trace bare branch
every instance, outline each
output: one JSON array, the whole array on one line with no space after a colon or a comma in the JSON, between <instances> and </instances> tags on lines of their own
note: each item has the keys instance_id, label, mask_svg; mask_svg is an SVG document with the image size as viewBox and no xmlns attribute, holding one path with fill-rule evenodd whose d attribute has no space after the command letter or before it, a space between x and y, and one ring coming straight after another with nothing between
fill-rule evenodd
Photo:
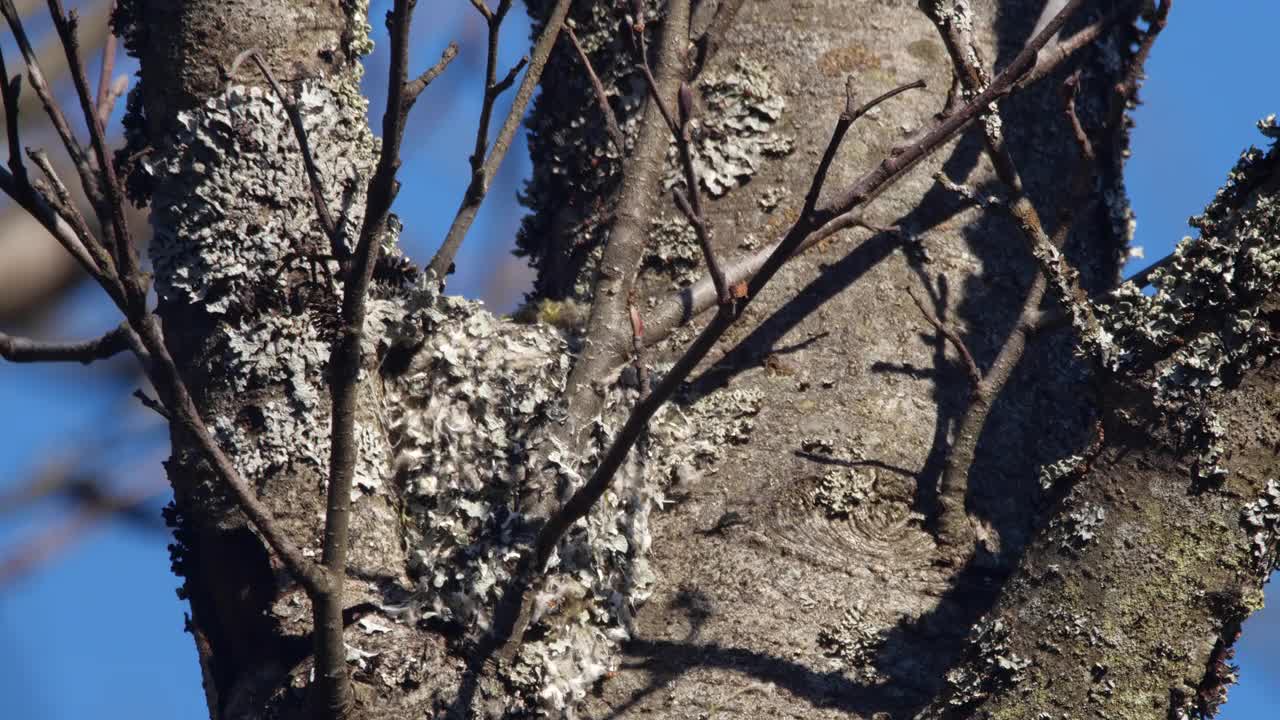
<instances>
[{"instance_id":1,"label":"bare branch","mask_svg":"<svg viewBox=\"0 0 1280 720\"><path fill-rule=\"evenodd\" d=\"M103 200L99 213L102 224L110 227L114 245L113 253L130 306L145 308L147 291L145 277L138 270L138 261L124 210L125 197L113 166L112 157L107 148L104 130L81 59L77 30L78 20L75 14L67 15L63 10L61 0L49 0L49 6L55 28L63 45L85 122L88 127L101 185L104 189Z\"/></svg>"},{"instance_id":2,"label":"bare branch","mask_svg":"<svg viewBox=\"0 0 1280 720\"><path fill-rule=\"evenodd\" d=\"M8 160L8 168L20 185L25 185L27 181L25 165L22 161L22 153L20 137L20 120L19 116L21 81L20 75L10 80L2 51L0 51L0 81L3 85L0 89L4 106L9 155Z\"/></svg>"},{"instance_id":3,"label":"bare branch","mask_svg":"<svg viewBox=\"0 0 1280 720\"><path fill-rule=\"evenodd\" d=\"M131 394L145 407L151 410L168 422L172 422L173 417L159 402L148 395L141 389L137 389Z\"/></svg>"},{"instance_id":4,"label":"bare branch","mask_svg":"<svg viewBox=\"0 0 1280 720\"><path fill-rule=\"evenodd\" d=\"M241 63L248 58L252 59L283 106L299 147L308 181L312 200L321 228L330 242L331 252L335 259L342 260L347 257L347 250L323 193L323 182L313 156L304 123L296 104L285 92L276 79L258 50L251 48L240 53L233 62L228 72L228 78L234 78Z\"/></svg>"},{"instance_id":5,"label":"bare branch","mask_svg":"<svg viewBox=\"0 0 1280 720\"><path fill-rule=\"evenodd\" d=\"M875 107L897 95L909 90L925 88L926 84L923 79L902 85L883 94L860 106L855 105L856 98L853 87L853 77L850 76L846 84L845 104L807 192L801 216L806 217L813 215L826 181L829 170L848 130L855 122Z\"/></svg>"},{"instance_id":6,"label":"bare branch","mask_svg":"<svg viewBox=\"0 0 1280 720\"><path fill-rule=\"evenodd\" d=\"M624 177L614 224L604 251L587 328L585 348L569 374L566 403L571 412L590 417L598 400L593 384L605 377L617 358L625 357L635 333L629 294L645 247L647 217L666 152L670 127L663 119L657 103L650 103L644 111L632 156L639 160ZM735 317L734 305L722 305L711 325L633 412L589 480L560 508L521 507L530 516L548 518L536 537L533 550L523 555L516 575L496 609L494 624L479 654L482 659L497 651L509 657L518 647L530 617L532 595L528 592L544 571L546 563L565 530L585 514L609 486L616 471L643 430L649 418L674 391ZM683 49L687 46L689 0L673 0L668 5L658 56L658 75L650 90L659 97L674 96L684 71Z\"/></svg>"},{"instance_id":7,"label":"bare branch","mask_svg":"<svg viewBox=\"0 0 1280 720\"><path fill-rule=\"evenodd\" d=\"M606 92L586 53L583 49L572 27L566 24L565 31L581 61L592 87L598 106L605 121L607 131L619 155L625 155L626 150L625 137L618 123L616 115L609 103Z\"/></svg>"},{"instance_id":8,"label":"bare branch","mask_svg":"<svg viewBox=\"0 0 1280 720\"><path fill-rule=\"evenodd\" d=\"M406 103L411 107L426 88L447 69L450 64L458 56L458 47L455 41L449 43L438 62L426 70L413 80L408 82L404 89Z\"/></svg>"},{"instance_id":9,"label":"bare branch","mask_svg":"<svg viewBox=\"0 0 1280 720\"><path fill-rule=\"evenodd\" d=\"M546 25L530 56L528 68L514 99L512 106L487 157L473 174L460 206L442 245L427 267L442 284L451 270L455 257L487 194L489 181L493 178L508 151L554 46L559 33L565 22L572 0L559 0L546 21ZM476 155L483 158L483 148ZM502 0L508 4L511 0Z\"/></svg>"},{"instance_id":10,"label":"bare branch","mask_svg":"<svg viewBox=\"0 0 1280 720\"><path fill-rule=\"evenodd\" d=\"M410 44L410 29L414 0L395 0L388 22L391 50L386 104L382 120L382 148L378 163L368 186L363 220L345 284L341 308L341 330L329 360L332 403L329 472L322 559L326 580L321 592L312 595L316 660L316 676L311 689L314 711L326 718L340 720L350 716L355 704L346 662L342 612L350 532L351 490L359 450L354 428L363 356L361 350L367 298L390 207L398 190L397 175L406 120L414 101L407 80Z\"/></svg>"},{"instance_id":11,"label":"bare branch","mask_svg":"<svg viewBox=\"0 0 1280 720\"><path fill-rule=\"evenodd\" d=\"M685 185L685 195L675 194L677 206L693 225L720 304L726 304L732 301L724 273L716 257L710 230L710 222L704 214L700 198L701 185L694 165L690 124L693 116L693 91L687 82L682 82L678 92L679 128L674 139L681 159ZM654 98L660 102L660 97L655 94Z\"/></svg>"},{"instance_id":12,"label":"bare branch","mask_svg":"<svg viewBox=\"0 0 1280 720\"><path fill-rule=\"evenodd\" d=\"M15 363L50 362L78 362L84 364L111 357L129 349L129 344L125 336L131 331L125 326L120 326L97 338L76 342L49 342L32 340L0 333L0 357Z\"/></svg>"},{"instance_id":13,"label":"bare branch","mask_svg":"<svg viewBox=\"0 0 1280 720\"><path fill-rule=\"evenodd\" d=\"M116 48L116 35L109 29L103 46L96 98L94 103L99 124L105 128L114 104L120 93L116 92L112 79L115 64ZM111 0L109 14L114 16L118 0Z\"/></svg>"},{"instance_id":14,"label":"bare branch","mask_svg":"<svg viewBox=\"0 0 1280 720\"><path fill-rule=\"evenodd\" d=\"M9 25L26 64L29 82L35 91L60 138L83 176L87 174L87 157L71 130L68 122L56 100L43 72L23 26L21 15L14 6L12 0L0 0L0 10Z\"/></svg>"},{"instance_id":15,"label":"bare branch","mask_svg":"<svg viewBox=\"0 0 1280 720\"><path fill-rule=\"evenodd\" d=\"M967 346L957 332L929 311L914 289L908 285L906 289L909 296L927 322L939 332L954 348L964 361L967 373L975 391L982 384L982 374Z\"/></svg>"},{"instance_id":16,"label":"bare branch","mask_svg":"<svg viewBox=\"0 0 1280 720\"><path fill-rule=\"evenodd\" d=\"M57 174L47 154L41 149L30 149L28 155L47 180L47 187L37 180L34 185L28 184L18 191L30 195L32 203L41 202L70 230L70 236L65 238L54 227L46 226L60 242L80 263L89 275L99 281L118 304L124 302L125 292L119 278L115 262L105 247L97 240L66 185ZM33 217L41 217L33 211Z\"/></svg>"}]
</instances>

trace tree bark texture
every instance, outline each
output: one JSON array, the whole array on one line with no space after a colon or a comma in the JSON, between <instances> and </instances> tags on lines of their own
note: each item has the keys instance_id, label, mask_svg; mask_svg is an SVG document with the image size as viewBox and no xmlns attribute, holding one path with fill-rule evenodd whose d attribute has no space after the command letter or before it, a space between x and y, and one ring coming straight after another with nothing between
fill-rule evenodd
<instances>
[{"instance_id":1,"label":"tree bark texture","mask_svg":"<svg viewBox=\"0 0 1280 720\"><path fill-rule=\"evenodd\" d=\"M911 286L987 369L1012 332L1037 269L1015 222L943 188L933 175L1001 195L976 125L868 205L865 228L846 229L790 263L739 321L633 454L612 491L564 540L535 598L533 620L517 658L493 671L468 666L540 507L554 506L583 481L644 386L626 357L592 379L591 401L565 407L572 364L584 351L578 314L618 268L601 266L603 245L622 221L645 225L644 267L631 305L643 316L703 272L696 239L668 193L682 182L674 157L637 157L648 93L618 24L632 2L574 3L575 28L628 138L626 154L612 146L586 74L568 42L556 47L531 119L534 176L524 194L531 211L517 243L540 273L527 318L500 318L389 265L370 298L347 597L349 659L365 718L540 714L593 717L1200 717L1217 705L1240 622L1257 606L1274 554L1277 379L1269 360L1276 323L1275 158L1258 155L1240 168L1205 220L1217 243L1158 286L1171 303L1125 294L1105 320L1115 340L1100 366L1078 357L1070 325L1035 332L978 436L954 436L970 397L965 366L906 293ZM248 63L226 78L234 57L256 47L300 105L333 213L350 243L378 150L358 90L359 58L369 50L365 2L128 1L121 18L143 69L128 125L145 151L131 168L130 189L153 208L152 265L166 337L210 427L299 546L319 548L328 453L327 365L341 295L284 108ZM847 78L863 100L920 77L929 88L895 98L856 124L832 168L827 187L839 190L934 121L951 87L951 60L934 26L915 4L897 0L747 0L728 24L710 0L695 4L691 28L724 27L694 79L699 175L719 257L733 259L775 240L794 220L843 102ZM212 718L300 717L311 660L308 604L179 433L167 468L176 491L174 565L183 578ZM1092 294L1114 289L1131 230L1120 170L1127 130L1108 125L1114 86L1130 49L1124 20L1056 74L999 104L1004 133L1039 214L1056 225L1078 157L1057 89L1070 70L1083 74L1078 110L1099 151L1092 208L1078 219L1065 249ZM964 505L980 545L965 563L949 564L934 542L940 479L951 447L975 446ZM972 0L973 30L989 66L1000 70L1027 41L1043 2ZM666 162L637 212L615 215L624 176ZM637 363L660 374L702 321L695 318ZM645 3L650 48L659 47L665 3ZM1068 31L1101 17L1111 3L1092 3ZM529 1L535 24L552 3Z\"/></svg>"}]
</instances>

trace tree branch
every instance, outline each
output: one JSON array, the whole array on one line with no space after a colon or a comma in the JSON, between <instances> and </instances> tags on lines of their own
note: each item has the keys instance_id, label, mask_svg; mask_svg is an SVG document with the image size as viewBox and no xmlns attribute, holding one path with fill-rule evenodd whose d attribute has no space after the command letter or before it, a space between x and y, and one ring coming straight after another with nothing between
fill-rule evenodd
<instances>
[{"instance_id":1,"label":"tree branch","mask_svg":"<svg viewBox=\"0 0 1280 720\"><path fill-rule=\"evenodd\" d=\"M407 117L417 95L407 78L410 44L410 27L415 0L395 0L388 22L391 50L386 106L382 117L382 148L378 163L368 185L364 215L342 297L340 334L330 356L329 367L332 402L329 473L322 560L327 581L322 592L313 597L314 638L316 657L316 677L311 689L312 709L323 717L338 720L352 716L354 697L346 664L342 613L350 533L351 491L358 455L358 444L354 429L363 357L361 351L368 291L379 255L389 210L399 187L396 178Z\"/></svg>"},{"instance_id":2,"label":"tree branch","mask_svg":"<svg viewBox=\"0 0 1280 720\"><path fill-rule=\"evenodd\" d=\"M606 128L619 156L624 156L626 151L625 137L618 123L616 115L609 103L605 89L571 26L566 25L564 30L575 50L583 66L593 90L599 108L605 120Z\"/></svg>"},{"instance_id":3,"label":"tree branch","mask_svg":"<svg viewBox=\"0 0 1280 720\"><path fill-rule=\"evenodd\" d=\"M685 72L684 50L687 45L689 0L679 0L669 4L657 53L657 74L648 84L650 99L643 111L632 149L629 166L624 173L612 225L603 249L592 291L592 303L584 335L583 350L571 369L567 382L566 401L570 417L587 418L595 415L600 399L596 383L604 382L621 358L625 358L632 348L629 298L648 243L648 225L654 212L671 133L678 127L665 108L674 99ZM644 31L633 26L631 30L638 41ZM568 430L579 433L583 428Z\"/></svg>"},{"instance_id":4,"label":"tree branch","mask_svg":"<svg viewBox=\"0 0 1280 720\"><path fill-rule=\"evenodd\" d=\"M125 197L113 165L111 154L107 150L104 130L94 98L90 90L86 73L80 57L80 49L77 34L78 19L75 12L68 16L63 10L61 0L49 0L49 6L55 28L62 43L85 122L88 128L103 190L101 201L97 204L100 222L111 229L111 236L114 242L113 254L130 307L145 309L147 291L145 276L139 271L138 260L125 214Z\"/></svg>"},{"instance_id":5,"label":"tree branch","mask_svg":"<svg viewBox=\"0 0 1280 720\"><path fill-rule=\"evenodd\" d=\"M84 364L111 357L129 349L130 345L127 339L128 333L133 332L126 326L122 325L97 338L76 342L49 342L32 340L0 333L0 356L9 362L22 363L45 362L77 362Z\"/></svg>"},{"instance_id":6,"label":"tree branch","mask_svg":"<svg viewBox=\"0 0 1280 720\"><path fill-rule=\"evenodd\" d=\"M483 143L488 133L477 137L477 151L473 157L473 174L460 206L441 246L429 264L428 269L442 285L451 270L456 255L488 191L488 183L495 175L509 149L567 16L572 0L558 0L529 58L528 69L516 94L511 108L497 137L482 164L478 164L478 158L484 157ZM491 20L490 44L496 43L496 28ZM511 0L502 0L508 6Z\"/></svg>"}]
</instances>

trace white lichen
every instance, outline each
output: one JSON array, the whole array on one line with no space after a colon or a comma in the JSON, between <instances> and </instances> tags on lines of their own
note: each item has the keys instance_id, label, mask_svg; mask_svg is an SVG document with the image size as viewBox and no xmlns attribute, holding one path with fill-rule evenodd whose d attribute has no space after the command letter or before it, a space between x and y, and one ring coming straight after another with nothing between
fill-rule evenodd
<instances>
[{"instance_id":1,"label":"white lichen","mask_svg":"<svg viewBox=\"0 0 1280 720\"><path fill-rule=\"evenodd\" d=\"M694 164L700 183L712 196L719 197L745 182L757 173L764 158L788 155L794 148L793 138L778 131L777 127L785 107L783 95L773 92L771 76L766 66L749 59L739 59L730 68L708 71L698 80L697 87L701 100L701 108L690 124ZM668 189L683 185L683 175L677 160L677 152L673 145L668 154L668 167L665 184Z\"/></svg>"},{"instance_id":2,"label":"white lichen","mask_svg":"<svg viewBox=\"0 0 1280 720\"><path fill-rule=\"evenodd\" d=\"M1241 523L1249 534L1250 549L1254 560L1260 568L1268 572L1280 566L1280 498L1280 482L1272 479L1268 481L1262 497L1245 506L1241 515Z\"/></svg>"}]
</instances>

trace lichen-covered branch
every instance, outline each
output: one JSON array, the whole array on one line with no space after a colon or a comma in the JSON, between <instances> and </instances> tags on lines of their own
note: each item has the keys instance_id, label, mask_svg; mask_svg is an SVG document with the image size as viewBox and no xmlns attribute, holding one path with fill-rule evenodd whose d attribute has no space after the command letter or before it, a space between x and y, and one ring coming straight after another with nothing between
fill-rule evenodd
<instances>
[{"instance_id":1,"label":"lichen-covered branch","mask_svg":"<svg viewBox=\"0 0 1280 720\"><path fill-rule=\"evenodd\" d=\"M1234 677L1228 660L1244 619L1262 606L1262 587L1275 569L1280 512L1274 471L1278 455L1265 425L1277 408L1273 334L1280 288L1275 238L1280 226L1280 154L1273 148L1247 152L1201 217L1202 237L1181 242L1168 272L1156 273L1156 295L1144 296L1129 282L1124 300L1100 310L1099 319L1115 340L1103 417L1106 438L1099 455L1053 489L1059 500L1049 525L1028 550L1001 600L972 636L965 659L948 676L948 690L921 717L930 718L1051 716L1080 707L1159 718L1213 717ZM1188 464L1187 455L1211 451L1230 460L1231 472L1217 475L1213 491L1204 491L1201 460ZM1231 433L1205 434L1196 416L1207 412ZM1146 421L1153 410L1167 419L1165 425Z\"/></svg>"}]
</instances>

